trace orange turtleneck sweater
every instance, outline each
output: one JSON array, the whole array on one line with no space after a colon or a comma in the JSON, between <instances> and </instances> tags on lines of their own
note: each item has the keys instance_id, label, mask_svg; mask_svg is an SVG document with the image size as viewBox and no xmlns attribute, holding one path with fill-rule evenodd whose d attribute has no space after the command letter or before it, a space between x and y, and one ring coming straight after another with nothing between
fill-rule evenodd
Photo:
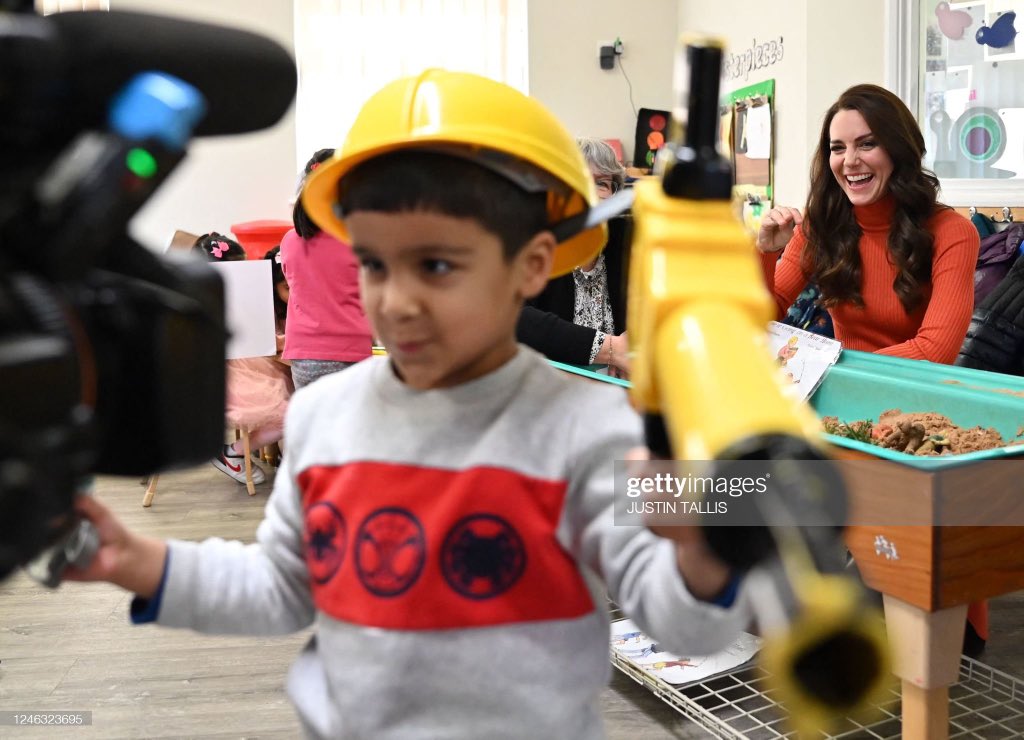
<instances>
[{"instance_id":1,"label":"orange turtleneck sweater","mask_svg":"<svg viewBox=\"0 0 1024 740\"><path fill-rule=\"evenodd\" d=\"M872 204L854 208L855 217L863 232L858 247L863 268L861 291L865 305L863 309L846 302L830 309L836 337L846 348L945 364L954 362L966 334L974 306L974 275L980 244L979 233L969 221L950 209L938 209L925 226L934 236L931 284L925 285L925 302L913 312L907 315L892 286L898 271L889 259L887 240L895 204L890 195ZM777 303L780 319L809 281L799 265L806 240L799 227L779 260L776 253L761 254L761 261L767 284Z\"/></svg>"}]
</instances>

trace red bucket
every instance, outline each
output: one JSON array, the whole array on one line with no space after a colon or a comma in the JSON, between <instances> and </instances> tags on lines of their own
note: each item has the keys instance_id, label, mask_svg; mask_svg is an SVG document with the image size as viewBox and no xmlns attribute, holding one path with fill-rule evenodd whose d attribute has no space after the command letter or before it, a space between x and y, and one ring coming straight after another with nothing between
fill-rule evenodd
<instances>
[{"instance_id":1,"label":"red bucket","mask_svg":"<svg viewBox=\"0 0 1024 740\"><path fill-rule=\"evenodd\" d=\"M246 251L249 259L262 259L267 251L280 244L282 238L293 226L292 222L277 220L258 220L233 225L231 229L236 239Z\"/></svg>"}]
</instances>

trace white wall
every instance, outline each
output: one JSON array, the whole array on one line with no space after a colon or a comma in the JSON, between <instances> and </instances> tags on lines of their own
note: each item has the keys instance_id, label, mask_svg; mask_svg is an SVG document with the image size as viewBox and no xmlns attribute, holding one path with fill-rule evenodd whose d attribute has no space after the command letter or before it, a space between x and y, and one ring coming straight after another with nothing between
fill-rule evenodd
<instances>
[{"instance_id":1,"label":"white wall","mask_svg":"<svg viewBox=\"0 0 1024 740\"><path fill-rule=\"evenodd\" d=\"M553 111L575 135L622 139L627 161L632 161L636 121L630 102L629 88L618 63L610 72L599 68L598 54L599 42L609 42L620 36L625 46L621 64L632 83L635 107L671 109L673 54L677 37L677 7L668 0L529 0L528 10L529 54L529 92Z\"/></svg>"},{"instance_id":2,"label":"white wall","mask_svg":"<svg viewBox=\"0 0 1024 740\"><path fill-rule=\"evenodd\" d=\"M530 92L554 111L575 135L620 138L628 160L632 158L635 118L630 102L629 87L618 64L611 72L599 69L598 44L620 37L625 44L621 62L632 84L635 107L671 108L673 55L677 36L677 9L672 0L558 0L528 0ZM289 200L300 163L296 157L294 110L272 129L251 134L196 140L190 147L188 157L137 216L132 225L132 234L152 248L163 249L176 228L200 234L209 230L229 231L232 223L263 218L290 218ZM173 15L252 30L269 36L293 52L294 48L293 0L266 0L256 5L247 0L110 0L111 9Z\"/></svg>"},{"instance_id":3,"label":"white wall","mask_svg":"<svg viewBox=\"0 0 1024 740\"><path fill-rule=\"evenodd\" d=\"M746 79L726 80L723 84L723 93L769 79L775 79L775 203L802 207L807 195L809 167L824 113L843 90L857 82L884 84L885 13L884 0L777 0L767 3L756 0L718 0L714 3L697 0L679 0L679 30L714 34L724 40L728 51L739 53L758 43L782 37L784 52L782 60L761 70L752 71Z\"/></svg>"},{"instance_id":4,"label":"white wall","mask_svg":"<svg viewBox=\"0 0 1024 740\"><path fill-rule=\"evenodd\" d=\"M232 224L259 219L290 219L289 199L292 195L299 166L296 157L294 111L272 128L249 134L194 140L185 160L136 217L131 226L132 234L149 247L163 251L176 228L200 234L214 230L228 233ZM179 16L194 20L250 30L270 37L293 52L293 9L291 0L262 0L257 4L243 0L110 0L111 9Z\"/></svg>"},{"instance_id":5,"label":"white wall","mask_svg":"<svg viewBox=\"0 0 1024 740\"><path fill-rule=\"evenodd\" d=\"M808 123L809 154L816 144L825 112L845 89L853 85L862 83L885 84L886 77L885 58L886 34L885 0L807 0L807 45L806 116ZM836 30L841 28L841 38Z\"/></svg>"},{"instance_id":6,"label":"white wall","mask_svg":"<svg viewBox=\"0 0 1024 740\"><path fill-rule=\"evenodd\" d=\"M621 138L629 161L632 157L635 122L627 82L618 64L611 72L598 68L598 44L621 37L625 50L620 60L631 81L635 106L671 109L674 53L679 31L703 31L723 37L730 49L741 51L758 42L783 36L784 58L774 65L723 85L726 91L771 78L776 79L776 202L801 205L806 197L808 164L823 112L842 89L855 82L882 82L884 77L884 0L716 0L630 0L528 0L530 92L556 113L575 135ZM176 228L199 233L211 230L228 231L232 223L263 218L289 219L288 205L299 164L295 148L295 123L292 111L274 128L257 133L195 141L187 159L134 220L132 233L146 244L162 250ZM293 0L215 0L111 0L111 9L170 14L252 30L267 35L293 50Z\"/></svg>"}]
</instances>

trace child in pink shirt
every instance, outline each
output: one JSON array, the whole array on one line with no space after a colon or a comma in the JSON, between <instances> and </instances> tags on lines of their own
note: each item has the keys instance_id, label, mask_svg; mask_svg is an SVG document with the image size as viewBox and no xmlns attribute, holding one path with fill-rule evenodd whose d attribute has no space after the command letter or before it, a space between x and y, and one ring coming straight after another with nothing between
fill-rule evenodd
<instances>
[{"instance_id":1,"label":"child in pink shirt","mask_svg":"<svg viewBox=\"0 0 1024 740\"><path fill-rule=\"evenodd\" d=\"M226 364L226 386L225 415L228 425L249 430L251 449L257 449L282 439L285 415L293 388L288 368L271 357L250 357L228 360ZM215 232L197 238L192 250L212 262L240 261L247 258L245 250L237 242ZM211 461L215 467L240 483L246 483L244 464L244 444L240 440L223 446L220 454ZM251 466L253 484L265 483L266 475L258 465Z\"/></svg>"},{"instance_id":2,"label":"child in pink shirt","mask_svg":"<svg viewBox=\"0 0 1024 740\"><path fill-rule=\"evenodd\" d=\"M318 378L345 368L371 355L372 335L359 295L359 265L350 247L324 232L310 220L302 206L301 200L297 200L293 212L294 228L283 237L281 244L281 262L290 292L283 358L291 362L292 378L296 389L309 384ZM334 149L321 149L306 164L303 180L322 162L334 155Z\"/></svg>"}]
</instances>

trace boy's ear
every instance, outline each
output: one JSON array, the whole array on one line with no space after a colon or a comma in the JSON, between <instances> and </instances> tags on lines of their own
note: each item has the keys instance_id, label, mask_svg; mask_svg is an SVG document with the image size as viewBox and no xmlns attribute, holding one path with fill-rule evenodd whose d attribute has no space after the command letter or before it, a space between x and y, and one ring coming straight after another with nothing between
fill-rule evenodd
<instances>
[{"instance_id":1,"label":"boy's ear","mask_svg":"<svg viewBox=\"0 0 1024 740\"><path fill-rule=\"evenodd\" d=\"M553 261L553 255L556 245L556 239L550 231L542 231L532 237L516 256L516 268L518 279L519 297L523 299L533 298L543 290L549 279Z\"/></svg>"}]
</instances>

